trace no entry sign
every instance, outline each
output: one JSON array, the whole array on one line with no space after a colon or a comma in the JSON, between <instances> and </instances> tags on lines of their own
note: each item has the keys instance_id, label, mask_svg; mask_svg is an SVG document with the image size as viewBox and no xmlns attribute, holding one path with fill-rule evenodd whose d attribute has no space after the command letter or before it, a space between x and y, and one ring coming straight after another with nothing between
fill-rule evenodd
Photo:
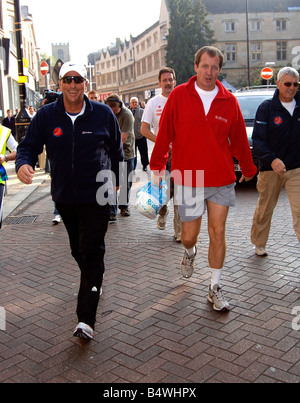
<instances>
[{"instance_id":1,"label":"no entry sign","mask_svg":"<svg viewBox=\"0 0 300 403\"><path fill-rule=\"evenodd\" d=\"M273 71L270 67L266 67L261 70L261 77L265 80L270 80L273 76Z\"/></svg>"},{"instance_id":2,"label":"no entry sign","mask_svg":"<svg viewBox=\"0 0 300 403\"><path fill-rule=\"evenodd\" d=\"M49 69L49 68L48 64L44 61L43 60L40 66L40 70L42 75L44 76L48 73Z\"/></svg>"}]
</instances>

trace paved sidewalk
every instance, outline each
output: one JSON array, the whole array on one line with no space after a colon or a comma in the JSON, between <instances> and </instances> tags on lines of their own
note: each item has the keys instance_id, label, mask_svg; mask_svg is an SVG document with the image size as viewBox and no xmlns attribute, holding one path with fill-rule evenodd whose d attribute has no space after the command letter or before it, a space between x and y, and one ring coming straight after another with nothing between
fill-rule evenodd
<instances>
[{"instance_id":1,"label":"paved sidewalk","mask_svg":"<svg viewBox=\"0 0 300 403\"><path fill-rule=\"evenodd\" d=\"M300 247L293 231L290 211L285 193L281 195L273 220L267 258L259 258L255 254L248 238L257 195L254 185L238 187L236 207L230 210L227 228L228 250L222 284L233 309L228 314L221 314L214 311L206 299L210 277L207 266L208 240L205 217L202 227L195 272L191 280L182 278L179 267L183 252L182 246L173 241L172 223L173 211L171 207L166 231L158 231L155 222L140 215L132 206L132 217L118 217L118 221L109 225L107 237L106 270L94 340L88 344L71 336L76 323L76 299L79 282L79 271L70 254L67 235L63 223L52 227L53 205L49 193L50 180L41 174L38 188L13 210L8 208L8 218L28 217L27 223L6 221L0 233L0 305L5 311L5 330L0 331L0 382L71 383L155 383L160 384L177 383L298 383L300 379L300 329L300 284L299 277ZM139 182L135 182L132 201L136 191L148 178L138 170ZM16 200L19 192L25 192L23 185L14 195L11 182L10 198Z\"/></svg>"},{"instance_id":2,"label":"paved sidewalk","mask_svg":"<svg viewBox=\"0 0 300 403\"><path fill-rule=\"evenodd\" d=\"M14 161L6 164L6 169L8 177L9 178L7 182L5 200L4 198L3 215L3 221L11 214L13 214L14 210L30 196L39 186L42 183L50 176L44 170L37 168L34 176L33 183L29 186L22 184L18 179L15 170L15 165Z\"/></svg>"}]
</instances>

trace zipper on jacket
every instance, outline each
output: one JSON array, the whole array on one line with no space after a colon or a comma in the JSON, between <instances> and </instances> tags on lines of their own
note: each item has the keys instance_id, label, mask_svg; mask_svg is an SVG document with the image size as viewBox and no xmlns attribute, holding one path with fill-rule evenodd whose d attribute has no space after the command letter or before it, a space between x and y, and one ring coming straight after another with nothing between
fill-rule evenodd
<instances>
[{"instance_id":1,"label":"zipper on jacket","mask_svg":"<svg viewBox=\"0 0 300 403\"><path fill-rule=\"evenodd\" d=\"M75 156L75 123L74 125L72 121L71 124L72 122L72 179L74 192L75 200L78 201L77 189L76 186L75 169L75 160L74 162Z\"/></svg>"}]
</instances>

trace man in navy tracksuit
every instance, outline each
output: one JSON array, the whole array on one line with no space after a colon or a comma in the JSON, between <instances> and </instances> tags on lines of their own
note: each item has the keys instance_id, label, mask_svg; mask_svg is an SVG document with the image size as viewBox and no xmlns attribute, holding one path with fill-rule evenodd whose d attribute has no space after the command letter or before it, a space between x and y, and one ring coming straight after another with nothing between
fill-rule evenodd
<instances>
[{"instance_id":1,"label":"man in navy tracksuit","mask_svg":"<svg viewBox=\"0 0 300 403\"><path fill-rule=\"evenodd\" d=\"M259 162L259 174L257 184L257 189L259 193L259 198L254 215L251 236L251 240L255 247L256 254L260 256L268 256L265 247L268 239L273 211L276 205L281 191L284 186L288 196L292 212L294 229L300 243L300 94L298 90L299 84L299 74L294 68L286 67L280 70L278 74L277 87L273 99L263 102L258 109L253 132L253 150Z\"/></svg>"},{"instance_id":2,"label":"man in navy tracksuit","mask_svg":"<svg viewBox=\"0 0 300 403\"><path fill-rule=\"evenodd\" d=\"M24 140L19 144L16 161L16 168L19 180L26 184L31 184L38 156L42 151L45 143L48 157L50 161L52 182L51 187L51 194L68 232L72 254L81 269L81 280L77 306L78 324L74 332L75 336L92 339L104 270L105 237L109 216L109 202L113 196L113 179L115 179L114 186L118 187L121 174L119 167L123 161L123 150L120 131L118 123L110 108L103 104L90 101L84 94L86 89L87 77L86 67L68 62L61 67L60 74L60 89L62 93L57 102L42 107L33 119Z\"/></svg>"}]
</instances>

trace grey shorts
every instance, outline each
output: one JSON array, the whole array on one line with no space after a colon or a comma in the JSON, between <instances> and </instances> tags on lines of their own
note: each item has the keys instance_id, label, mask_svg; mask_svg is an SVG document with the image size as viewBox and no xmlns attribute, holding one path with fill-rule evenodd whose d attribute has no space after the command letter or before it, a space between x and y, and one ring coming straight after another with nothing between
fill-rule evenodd
<instances>
[{"instance_id":1,"label":"grey shorts","mask_svg":"<svg viewBox=\"0 0 300 403\"><path fill-rule=\"evenodd\" d=\"M207 200L222 206L231 207L235 206L235 183L229 185L221 187L205 187L195 188L177 185L175 187L175 198L179 213L182 222L190 222L202 216L205 212L207 204Z\"/></svg>"}]
</instances>

